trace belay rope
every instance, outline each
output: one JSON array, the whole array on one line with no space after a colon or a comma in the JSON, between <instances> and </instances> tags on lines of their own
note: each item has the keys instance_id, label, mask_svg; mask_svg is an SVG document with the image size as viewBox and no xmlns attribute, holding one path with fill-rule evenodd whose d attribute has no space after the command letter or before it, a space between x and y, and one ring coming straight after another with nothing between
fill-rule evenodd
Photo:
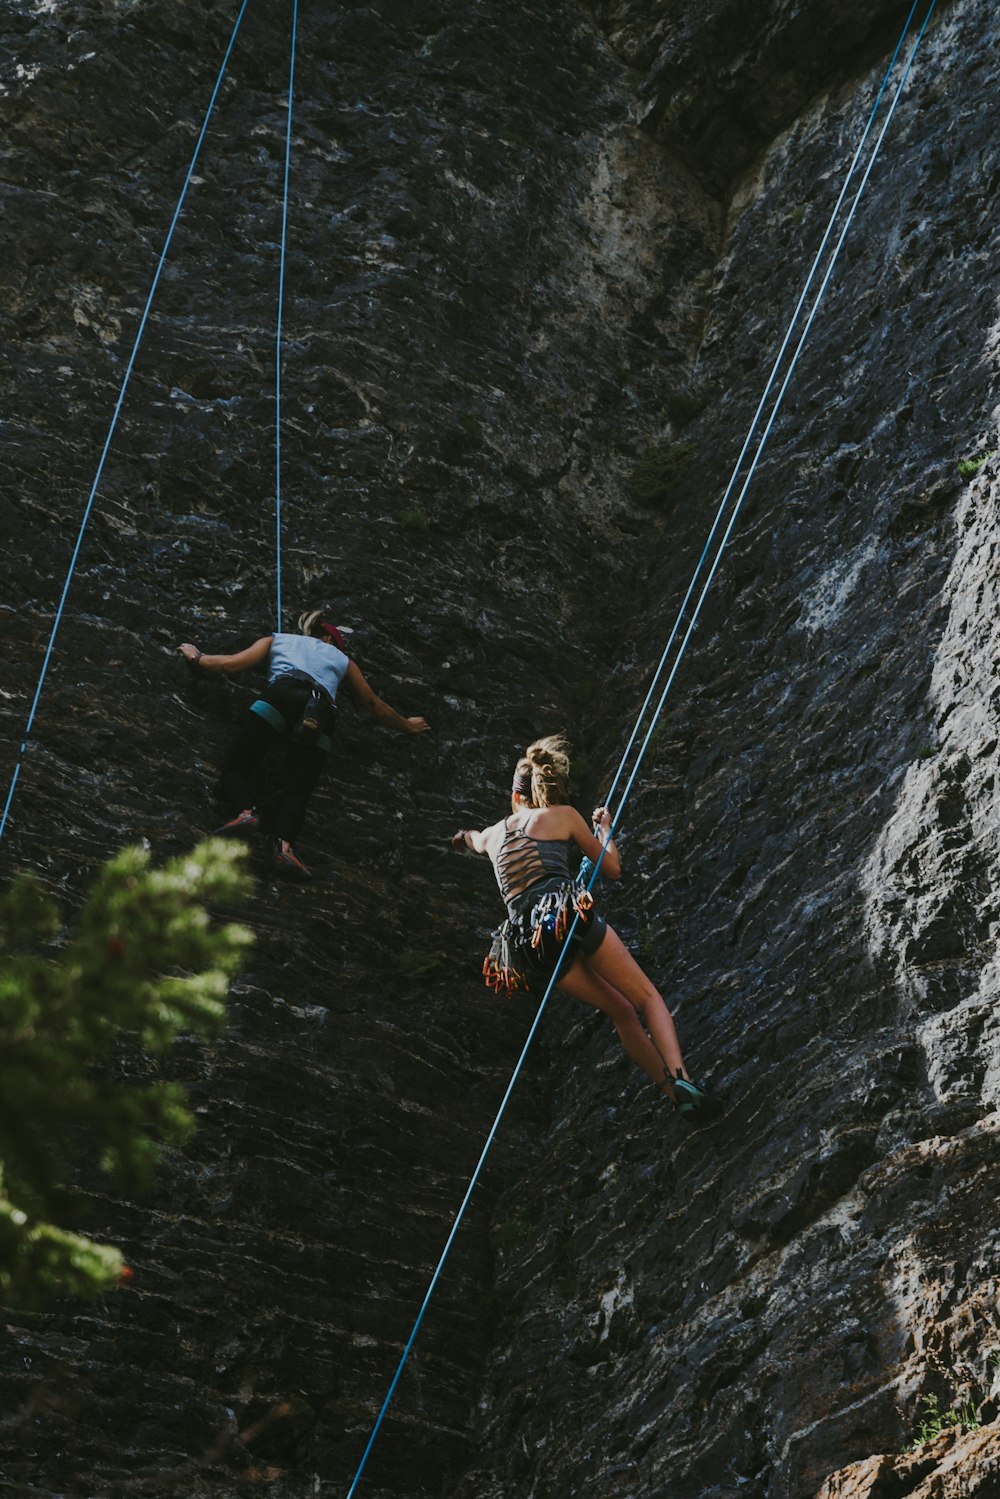
<instances>
[{"instance_id":1,"label":"belay rope","mask_svg":"<svg viewBox=\"0 0 1000 1499\"><path fill-rule=\"evenodd\" d=\"M206 134L249 0L242 0L217 76L168 230L139 323L88 498L85 505L45 652L0 820L0 840L4 836L17 784L28 749L41 695L65 609L67 599L110 449L167 256L195 170ZM283 298L288 209L288 196L297 18L297 0L293 0L291 56L289 75L278 299L275 393L276 429L276 512L277 554L276 558L277 628L281 628L281 496L280 487L281 359Z\"/></svg>"},{"instance_id":2,"label":"belay rope","mask_svg":"<svg viewBox=\"0 0 1000 1499\"><path fill-rule=\"evenodd\" d=\"M754 455L722 535L693 613L678 648L612 820L609 837L614 835L696 623L793 374L937 2L932 0L895 90L894 96L813 302ZM662 655L605 801L612 801L659 684L746 457L852 181L919 2L914 0L772 370ZM248 1L242 0L165 240L134 341L70 561L0 821L0 840L4 832L79 555L159 280ZM363 1472L542 1017L555 982L555 974L549 980L371 1432L346 1498L353 1499ZM282 324L297 15L297 0L293 0L292 42L289 75L276 344L275 406L276 416L275 490L277 627L281 624L281 374ZM602 850L565 933L564 950L571 941L603 862Z\"/></svg>"},{"instance_id":3,"label":"belay rope","mask_svg":"<svg viewBox=\"0 0 1000 1499\"><path fill-rule=\"evenodd\" d=\"M801 314L867 141L920 0L913 0L911 7L846 175L787 329L775 359L737 460L717 510L702 553L696 566L614 778L607 800L611 801L664 669L734 488ZM767 440L801 351L878 153L936 2L932 0L893 98L891 106L835 249L779 392L752 465L735 506L734 520ZM716 558L716 567L728 538L730 526L720 544ZM641 761L656 723L644 739L639 755ZM686 636L678 653L678 663L688 642ZM625 799L624 795L614 821L616 826Z\"/></svg>"},{"instance_id":4,"label":"belay rope","mask_svg":"<svg viewBox=\"0 0 1000 1499\"><path fill-rule=\"evenodd\" d=\"M720 561L831 276L937 2L932 0L904 67L889 108L769 416L753 460L745 476L690 621L680 643L611 824L608 840L614 835ZM862 154L920 0L913 2L802 292L700 558L605 801L610 804L659 683L710 550L777 375ZM353 1499L399 1381L538 1027L555 983L554 973L547 985L461 1203L345 1498ZM598 878L604 855L603 848L586 885L589 894ZM572 939L580 916L576 913L565 936L566 947Z\"/></svg>"},{"instance_id":5,"label":"belay rope","mask_svg":"<svg viewBox=\"0 0 1000 1499\"><path fill-rule=\"evenodd\" d=\"M282 621L282 593L281 586L282 568L281 551L282 529L281 496L281 389L282 335L289 187L293 99L298 10L298 0L293 0L292 28L290 53L281 229L275 367L275 505L276 553L276 629L280 633Z\"/></svg>"}]
</instances>

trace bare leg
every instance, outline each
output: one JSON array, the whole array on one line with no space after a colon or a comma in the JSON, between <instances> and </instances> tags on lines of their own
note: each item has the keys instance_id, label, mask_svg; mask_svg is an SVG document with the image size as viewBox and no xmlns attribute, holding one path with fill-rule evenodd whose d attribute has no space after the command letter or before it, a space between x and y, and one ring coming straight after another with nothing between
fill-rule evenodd
<instances>
[{"instance_id":1,"label":"bare leg","mask_svg":"<svg viewBox=\"0 0 1000 1499\"><path fill-rule=\"evenodd\" d=\"M637 1010L645 1023L653 1042L673 1079L679 1070L683 1078L688 1077L674 1024L661 995L631 955L613 928L608 926L607 933L599 948L584 961L595 973L623 995Z\"/></svg>"},{"instance_id":2,"label":"bare leg","mask_svg":"<svg viewBox=\"0 0 1000 1499\"><path fill-rule=\"evenodd\" d=\"M562 991L600 1010L611 1018L625 1051L669 1097L673 1098L673 1091L666 1073L664 1059L643 1028L635 1006L620 992L594 972L586 959L580 958L557 980L557 987Z\"/></svg>"}]
</instances>

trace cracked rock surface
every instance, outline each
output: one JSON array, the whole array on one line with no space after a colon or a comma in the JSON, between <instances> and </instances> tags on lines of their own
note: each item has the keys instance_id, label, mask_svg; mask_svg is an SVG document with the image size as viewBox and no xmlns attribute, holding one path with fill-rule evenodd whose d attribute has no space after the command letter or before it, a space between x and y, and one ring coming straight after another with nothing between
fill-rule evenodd
<instances>
[{"instance_id":1,"label":"cracked rock surface","mask_svg":"<svg viewBox=\"0 0 1000 1499\"><path fill-rule=\"evenodd\" d=\"M347 708L301 847L322 878L308 891L260 882L248 915L259 936L222 1040L178 1046L162 1067L191 1088L200 1130L162 1165L150 1197L122 1201L88 1170L89 1231L122 1244L136 1279L106 1302L5 1320L0 1476L19 1495L344 1495L533 1015L530 1001L495 1002L477 976L498 903L488 868L447 851L449 833L501 814L513 758L537 733L567 730L577 746L581 808L606 793L908 10L853 0L694 4L376 0L300 8L284 314L282 468L285 627L306 603L334 607L375 690L435 729L417 741L385 733ZM985 0L939 4L630 802L622 838L625 877L606 909L674 1008L690 1065L725 1097L724 1117L699 1132L681 1124L626 1059L605 1019L554 997L372 1457L361 1492L379 1499L980 1499L1000 1493L996 1193L998 1118L998 515L995 25ZM171 854L216 825L212 770L254 683L186 675L171 652L178 639L231 651L274 627L274 344L290 7L261 0L248 8L171 248L85 535L3 843L4 865L32 867L71 912L96 864L127 840ZM8 0L0 26L3 453L0 725L12 772L70 557L165 234L233 21L209 0ZM655 453L672 453L672 479L644 503L634 480ZM929 1432L928 1411L975 1413ZM155 1065L125 1047L123 1072Z\"/></svg>"}]
</instances>

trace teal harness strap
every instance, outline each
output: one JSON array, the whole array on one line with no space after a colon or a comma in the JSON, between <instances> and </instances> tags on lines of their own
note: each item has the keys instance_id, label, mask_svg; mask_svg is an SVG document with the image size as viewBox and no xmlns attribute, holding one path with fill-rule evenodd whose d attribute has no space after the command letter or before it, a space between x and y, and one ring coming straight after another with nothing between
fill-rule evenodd
<instances>
[{"instance_id":1,"label":"teal harness strap","mask_svg":"<svg viewBox=\"0 0 1000 1499\"><path fill-rule=\"evenodd\" d=\"M288 724L285 718L273 705L262 699L258 699L250 706L250 711L256 713L278 732L283 735L288 732Z\"/></svg>"},{"instance_id":2,"label":"teal harness strap","mask_svg":"<svg viewBox=\"0 0 1000 1499\"><path fill-rule=\"evenodd\" d=\"M289 731L289 725L283 714L270 703L263 699L259 699L250 705L250 711L261 717L266 723L280 734L285 736ZM331 752L333 743L332 739L327 733L319 733L316 737L315 742L316 748L325 753Z\"/></svg>"}]
</instances>

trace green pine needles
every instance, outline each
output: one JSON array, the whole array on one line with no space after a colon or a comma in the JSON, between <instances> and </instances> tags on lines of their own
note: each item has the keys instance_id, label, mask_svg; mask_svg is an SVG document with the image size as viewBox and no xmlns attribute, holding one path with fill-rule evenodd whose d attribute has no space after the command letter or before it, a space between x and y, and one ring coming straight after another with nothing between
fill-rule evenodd
<instances>
[{"instance_id":1,"label":"green pine needles","mask_svg":"<svg viewBox=\"0 0 1000 1499\"><path fill-rule=\"evenodd\" d=\"M249 888L240 846L214 838L155 870L143 849L128 847L101 869L70 939L62 938L59 910L32 876L18 875L0 896L0 1302L10 1307L33 1309L51 1295L94 1295L128 1275L120 1252L57 1225L73 1217L73 1195L66 1185L76 1160L94 1153L125 1187L147 1183L162 1142L181 1143L194 1126L182 1086L166 1082L126 1083L114 1075L115 1048L122 1032L135 1033L145 1051L160 1055L180 1032L210 1035L225 1023L228 984L252 938L240 924L214 922L203 903L229 903Z\"/></svg>"}]
</instances>

